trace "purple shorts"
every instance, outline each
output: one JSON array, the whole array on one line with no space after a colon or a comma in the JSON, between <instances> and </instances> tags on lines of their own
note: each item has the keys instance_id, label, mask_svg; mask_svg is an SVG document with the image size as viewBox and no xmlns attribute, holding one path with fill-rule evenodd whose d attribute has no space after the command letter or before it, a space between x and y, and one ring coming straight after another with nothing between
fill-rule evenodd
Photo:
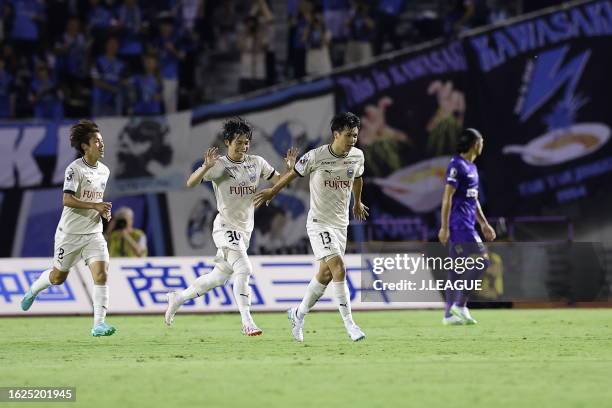
<instances>
[{"instance_id":1,"label":"purple shorts","mask_svg":"<svg viewBox=\"0 0 612 408\"><path fill-rule=\"evenodd\" d=\"M449 247L449 252L451 257L466 257L472 255L486 254L487 252L486 248L482 242L482 240L476 231L477 230L450 230Z\"/></svg>"}]
</instances>

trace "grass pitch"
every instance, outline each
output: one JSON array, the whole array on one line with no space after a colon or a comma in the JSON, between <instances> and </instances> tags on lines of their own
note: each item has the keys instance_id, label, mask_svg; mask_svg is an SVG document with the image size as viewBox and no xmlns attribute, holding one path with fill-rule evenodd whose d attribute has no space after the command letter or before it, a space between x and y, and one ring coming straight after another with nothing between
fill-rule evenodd
<instances>
[{"instance_id":1,"label":"grass pitch","mask_svg":"<svg viewBox=\"0 0 612 408\"><path fill-rule=\"evenodd\" d=\"M262 337L247 338L240 335L240 315L177 315L174 328L164 327L162 316L138 317L109 317L108 321L119 329L115 336L104 338L89 337L91 318L0 318L0 386L76 386L77 401L72 403L0 403L0 407L148 407L303 407L580 407L612 406L612 310L476 310L473 315L481 322L475 327L442 327L440 311L354 312L355 317L368 336L364 342L352 343L345 334L338 313L312 313L307 318L304 344L295 343L290 336L288 320L284 314L255 314L256 321L265 330Z\"/></svg>"}]
</instances>

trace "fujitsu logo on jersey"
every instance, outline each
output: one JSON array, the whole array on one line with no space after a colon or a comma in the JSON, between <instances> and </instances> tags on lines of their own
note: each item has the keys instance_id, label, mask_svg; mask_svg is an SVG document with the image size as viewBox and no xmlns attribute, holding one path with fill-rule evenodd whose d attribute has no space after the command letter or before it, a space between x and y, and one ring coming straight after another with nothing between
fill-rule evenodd
<instances>
[{"instance_id":1,"label":"fujitsu logo on jersey","mask_svg":"<svg viewBox=\"0 0 612 408\"><path fill-rule=\"evenodd\" d=\"M241 197L245 195L254 194L256 191L256 186L249 185L245 185L245 183L244 182L237 186L230 186L230 190L229 191L230 195L237 195Z\"/></svg>"},{"instance_id":2,"label":"fujitsu logo on jersey","mask_svg":"<svg viewBox=\"0 0 612 408\"><path fill-rule=\"evenodd\" d=\"M350 180L341 180L339 176L334 179L324 181L324 187L327 187L333 189L341 189L350 188Z\"/></svg>"},{"instance_id":3,"label":"fujitsu logo on jersey","mask_svg":"<svg viewBox=\"0 0 612 408\"><path fill-rule=\"evenodd\" d=\"M103 192L97 191L88 190L84 190L82 193L81 198L85 200L91 201L96 200L102 200L103 198Z\"/></svg>"}]
</instances>

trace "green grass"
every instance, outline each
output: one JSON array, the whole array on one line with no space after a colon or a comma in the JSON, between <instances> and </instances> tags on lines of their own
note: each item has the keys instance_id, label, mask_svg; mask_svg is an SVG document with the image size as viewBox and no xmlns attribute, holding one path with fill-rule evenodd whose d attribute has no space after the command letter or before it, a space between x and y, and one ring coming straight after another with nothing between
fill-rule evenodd
<instances>
[{"instance_id":1,"label":"green grass","mask_svg":"<svg viewBox=\"0 0 612 408\"><path fill-rule=\"evenodd\" d=\"M314 313L308 316L304 345L292 342L285 314L255 314L256 320L265 332L263 337L249 338L239 335L239 315L178 315L173 328L164 327L161 316L141 317L111 317L107 320L118 327L118 334L107 338L89 337L90 318L6 318L0 320L0 386L76 386L78 402L64 404L52 403L52 407L204 407L409 407L603 407L612 405L612 312L607 310L488 310L473 312L481 324L467 327L442 327L439 311L355 312L355 318L369 337L363 342L353 343L346 336L337 313ZM48 404L0 403L0 407L40 407Z\"/></svg>"}]
</instances>

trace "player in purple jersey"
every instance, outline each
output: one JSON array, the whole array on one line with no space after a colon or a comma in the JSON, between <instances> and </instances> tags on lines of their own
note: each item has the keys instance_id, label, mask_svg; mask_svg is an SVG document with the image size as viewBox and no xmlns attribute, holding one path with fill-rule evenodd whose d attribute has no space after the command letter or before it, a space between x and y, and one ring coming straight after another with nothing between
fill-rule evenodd
<instances>
[{"instance_id":1,"label":"player in purple jersey","mask_svg":"<svg viewBox=\"0 0 612 408\"><path fill-rule=\"evenodd\" d=\"M480 237L474 227L477 220L484 236L487 241L493 241L496 236L495 232L484 215L478 199L478 189L479 181L478 172L474 160L482 153L483 145L483 137L476 129L468 128L463 131L458 141L457 150L458 154L454 156L449 164L446 175L446 184L444 192L441 213L441 226L438 236L442 244L450 243L450 253L453 258L479 257L484 258L484 263L477 263L475 267L469 268L463 273L448 271L448 279L452 282L459 280L471 281L477 279L484 271L488 263L488 255ZM467 307L469 291L447 289L445 313L443 324L475 324L476 320L472 318Z\"/></svg>"}]
</instances>

